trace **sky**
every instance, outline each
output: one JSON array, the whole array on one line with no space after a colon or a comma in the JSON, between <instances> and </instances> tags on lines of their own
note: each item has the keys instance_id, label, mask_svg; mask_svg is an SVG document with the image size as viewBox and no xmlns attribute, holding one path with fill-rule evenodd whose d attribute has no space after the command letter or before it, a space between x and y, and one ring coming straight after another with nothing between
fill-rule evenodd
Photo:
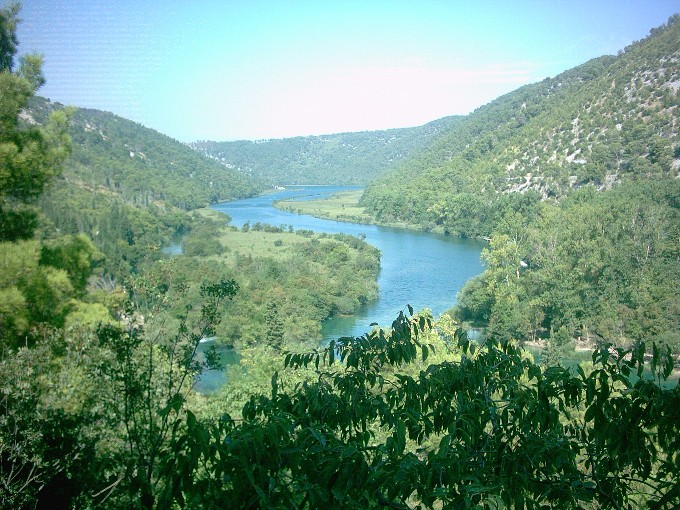
<instances>
[{"instance_id":1,"label":"sky","mask_svg":"<svg viewBox=\"0 0 680 510\"><path fill-rule=\"evenodd\" d=\"M554 76L600 55L614 54L680 12L680 0L416 0L412 1L350 0L23 0L18 33L21 52L42 53L47 82L38 94L60 103L109 111L187 143L198 140L250 140L418 126L446 116L465 114L520 86Z\"/></svg>"}]
</instances>

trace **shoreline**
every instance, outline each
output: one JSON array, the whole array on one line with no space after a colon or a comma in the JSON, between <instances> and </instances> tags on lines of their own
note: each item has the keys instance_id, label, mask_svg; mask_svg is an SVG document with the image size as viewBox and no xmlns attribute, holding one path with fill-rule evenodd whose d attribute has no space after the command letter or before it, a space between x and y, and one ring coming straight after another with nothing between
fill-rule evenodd
<instances>
[{"instance_id":1,"label":"shoreline","mask_svg":"<svg viewBox=\"0 0 680 510\"><path fill-rule=\"evenodd\" d=\"M358 205L358 195L363 194L363 189L348 191L339 191L326 198L314 200L301 201L286 199L276 200L272 204L276 209L296 214L302 214L321 219L363 225L372 225L382 227L400 229L419 232L426 232L444 235L450 235L440 228L429 228L406 222L390 222L378 221L365 212L365 208ZM354 209L354 214L346 212Z\"/></svg>"}]
</instances>

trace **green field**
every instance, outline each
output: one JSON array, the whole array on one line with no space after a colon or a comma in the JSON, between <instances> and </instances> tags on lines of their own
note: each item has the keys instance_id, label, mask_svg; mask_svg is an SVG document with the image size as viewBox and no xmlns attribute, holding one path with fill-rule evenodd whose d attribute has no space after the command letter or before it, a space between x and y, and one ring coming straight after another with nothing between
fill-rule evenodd
<instances>
[{"instance_id":1,"label":"green field","mask_svg":"<svg viewBox=\"0 0 680 510\"><path fill-rule=\"evenodd\" d=\"M305 201L285 200L277 201L272 204L278 209L296 214L304 214L320 218L344 222L378 225L382 226L402 228L421 231L426 230L443 233L442 229L434 225L427 228L411 223L392 221L378 221L366 211L365 207L359 205L359 201L363 193L363 189L336 193L330 197L325 199Z\"/></svg>"},{"instance_id":2,"label":"green field","mask_svg":"<svg viewBox=\"0 0 680 510\"><path fill-rule=\"evenodd\" d=\"M339 221L358 223L374 223L373 218L365 212L365 208L357 205L363 193L363 190L352 190L338 193L327 199L304 201L278 201L274 203L274 206L281 210L299 214L305 214L317 217Z\"/></svg>"},{"instance_id":3,"label":"green field","mask_svg":"<svg viewBox=\"0 0 680 510\"><path fill-rule=\"evenodd\" d=\"M267 257L279 261L288 260L293 254L293 247L298 244L309 243L311 238L323 242L330 242L331 239L322 234L315 234L303 235L299 233L277 232L270 232L250 230L246 232L235 229L223 229L218 237L220 241L227 250L218 257L226 262L233 263L238 256Z\"/></svg>"}]
</instances>

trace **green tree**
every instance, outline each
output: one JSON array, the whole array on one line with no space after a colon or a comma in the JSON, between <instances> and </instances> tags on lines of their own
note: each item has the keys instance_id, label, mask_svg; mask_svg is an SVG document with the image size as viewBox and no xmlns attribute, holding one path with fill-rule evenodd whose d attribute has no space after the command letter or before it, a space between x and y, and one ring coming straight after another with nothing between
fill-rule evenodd
<instances>
[{"instance_id":1,"label":"green tree","mask_svg":"<svg viewBox=\"0 0 680 510\"><path fill-rule=\"evenodd\" d=\"M271 300L267 303L265 317L266 330L265 343L278 351L282 349L284 337L284 324L282 319L279 314L278 306L274 300Z\"/></svg>"},{"instance_id":2,"label":"green tree","mask_svg":"<svg viewBox=\"0 0 680 510\"><path fill-rule=\"evenodd\" d=\"M15 2L5 7L0 13L0 71L7 71L11 72L14 64L14 56L17 50L18 42L16 34L16 26L18 19L18 15L20 8L19 4Z\"/></svg>"},{"instance_id":3,"label":"green tree","mask_svg":"<svg viewBox=\"0 0 680 510\"><path fill-rule=\"evenodd\" d=\"M40 244L36 241L20 241L13 243L0 243L0 294L5 298L4 303L0 308L0 338L3 350L8 347L12 348L18 345L32 343L42 327L60 327L70 309L74 296L74 288L65 269L40 264Z\"/></svg>"},{"instance_id":4,"label":"green tree","mask_svg":"<svg viewBox=\"0 0 680 510\"><path fill-rule=\"evenodd\" d=\"M64 236L43 242L41 249L40 264L63 269L67 272L70 280L78 296L83 296L89 278L92 274L94 269L102 263L103 255L95 247L92 241L84 234Z\"/></svg>"},{"instance_id":5,"label":"green tree","mask_svg":"<svg viewBox=\"0 0 680 510\"><path fill-rule=\"evenodd\" d=\"M0 10L0 242L31 238L37 225L37 212L27 203L40 195L49 181L60 172L62 164L68 153L69 143L67 133L67 114L63 111L55 113L44 128L21 126L20 115L44 80L41 70L42 58L36 55L28 55L21 58L19 69L13 72L17 48L16 30L19 9L18 4L13 4Z\"/></svg>"},{"instance_id":6,"label":"green tree","mask_svg":"<svg viewBox=\"0 0 680 510\"><path fill-rule=\"evenodd\" d=\"M433 347L428 341L431 324L426 316L399 316L390 330L377 330L358 338L343 338L324 349L306 354L288 353L285 365L315 369L317 376L288 390L283 372L273 374L269 395L253 396L243 409L242 420L203 423L187 418L187 434L175 443L180 504L198 507L347 508L574 508L595 505L600 508L672 508L680 502L680 493L676 481L678 468L680 386L664 389L658 385L673 371L673 356L653 346L652 370L658 381L644 380L644 347L632 351L601 349L593 354L593 370L572 372L558 366L543 369L511 341L490 338L481 346L469 341L464 331L457 330L452 341L460 353L459 360L437 362L413 372L412 365L429 358Z\"/></svg>"},{"instance_id":7,"label":"green tree","mask_svg":"<svg viewBox=\"0 0 680 510\"><path fill-rule=\"evenodd\" d=\"M21 116L37 89L45 83L41 72L42 58L36 55L27 55L21 58L16 70L17 39L16 34L20 4L14 3L0 9L0 257L4 262L0 272L0 295L4 298L0 313L0 338L3 342L3 349L25 343L43 326L60 326L69 310L75 291L82 293L85 282L90 273L89 266L76 278L74 263L66 270L59 264L40 260L40 244L31 240L38 223L37 209L31 205L52 178L59 173L69 148L66 112L54 114L43 128L22 122ZM90 254L82 241L80 253L89 262ZM71 249L72 256L79 250Z\"/></svg>"},{"instance_id":8,"label":"green tree","mask_svg":"<svg viewBox=\"0 0 680 510\"><path fill-rule=\"evenodd\" d=\"M113 493L115 486L122 482L123 506L146 508L167 508L178 491L168 466L182 460L175 458L170 446L182 433L181 422L188 414L186 402L197 375L205 367L196 358L196 350L201 339L215 334L215 327L220 321L219 302L234 297L238 287L233 280L223 280L201 286L202 305L199 310L189 305L177 318L176 328L152 318L162 316L161 311L172 307L172 300L188 290L181 277L174 281L161 280L156 273L148 273L132 281L132 299L129 303L121 325L104 324L98 329L97 336L102 347L112 353L112 357L103 369L103 378L113 389L109 403L115 410L115 418L123 431L122 438L125 450L113 483L106 488L105 492ZM214 367L217 361L214 352L208 354L207 365Z\"/></svg>"},{"instance_id":9,"label":"green tree","mask_svg":"<svg viewBox=\"0 0 680 510\"><path fill-rule=\"evenodd\" d=\"M486 325L489 319L493 303L493 297L482 274L467 281L459 293L457 297L458 302L455 308L455 314L458 319L477 325Z\"/></svg>"}]
</instances>

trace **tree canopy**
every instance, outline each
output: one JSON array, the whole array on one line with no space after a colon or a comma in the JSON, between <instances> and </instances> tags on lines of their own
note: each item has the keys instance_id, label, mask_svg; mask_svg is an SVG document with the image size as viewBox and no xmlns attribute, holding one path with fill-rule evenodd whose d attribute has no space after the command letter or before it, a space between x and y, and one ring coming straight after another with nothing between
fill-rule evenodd
<instances>
[{"instance_id":1,"label":"tree canopy","mask_svg":"<svg viewBox=\"0 0 680 510\"><path fill-rule=\"evenodd\" d=\"M0 230L0 240L29 239L37 226L36 213L27 203L41 194L50 180L61 171L61 165L68 153L69 145L66 133L67 117L65 111L52 115L44 128L21 125L21 115L27 107L30 99L44 82L41 70L42 58L37 55L28 55L21 58L19 67L14 72L17 48L16 30L19 9L16 3L0 10Z\"/></svg>"}]
</instances>

